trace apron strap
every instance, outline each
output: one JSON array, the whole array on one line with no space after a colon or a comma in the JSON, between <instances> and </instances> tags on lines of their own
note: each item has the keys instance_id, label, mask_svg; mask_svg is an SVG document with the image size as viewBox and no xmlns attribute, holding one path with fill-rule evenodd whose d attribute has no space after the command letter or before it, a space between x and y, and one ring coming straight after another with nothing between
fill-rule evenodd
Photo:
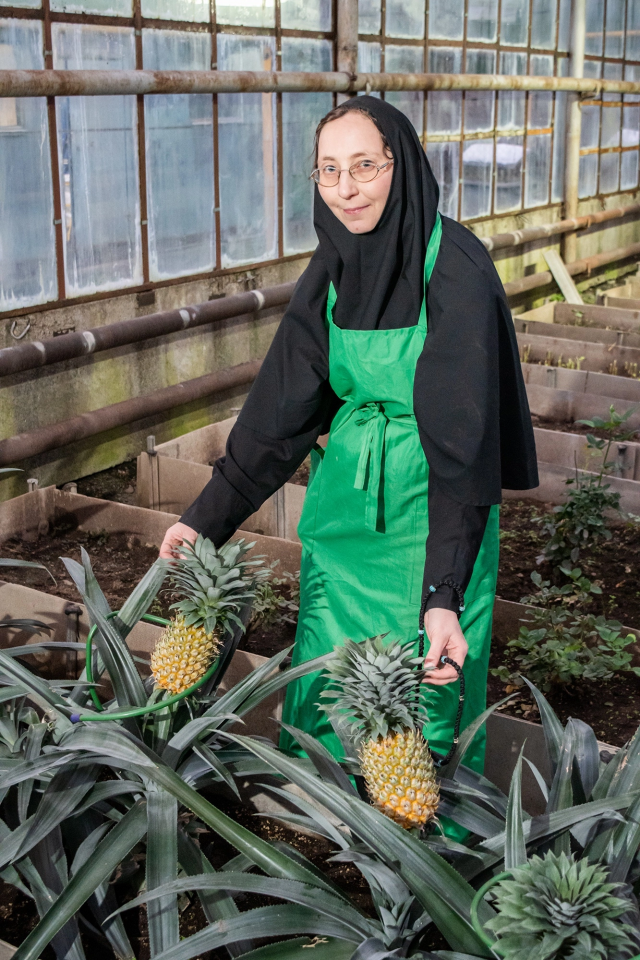
<instances>
[{"instance_id":1,"label":"apron strap","mask_svg":"<svg viewBox=\"0 0 640 960\"><path fill-rule=\"evenodd\" d=\"M388 420L381 403L371 402L356 410L356 424L365 428L358 463L354 485L355 489L366 490L365 527L370 530L376 531L385 436Z\"/></svg>"}]
</instances>

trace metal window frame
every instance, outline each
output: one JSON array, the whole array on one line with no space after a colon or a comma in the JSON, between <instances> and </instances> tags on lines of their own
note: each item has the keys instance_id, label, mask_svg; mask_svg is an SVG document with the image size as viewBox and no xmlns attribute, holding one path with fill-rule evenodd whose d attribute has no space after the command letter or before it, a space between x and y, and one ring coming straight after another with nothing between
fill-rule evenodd
<instances>
[{"instance_id":1,"label":"metal window frame","mask_svg":"<svg viewBox=\"0 0 640 960\"><path fill-rule=\"evenodd\" d=\"M137 94L137 131L143 283L69 299L66 295L61 192L55 98L47 97L53 190L58 291L57 300L1 313L0 317L25 315L65 304L77 304L246 271L276 263L304 259L308 254L284 256L283 205L284 189L282 159L282 92L276 92L276 147L278 160L276 173L277 259L222 269L221 258L218 110L218 94L212 93L214 156L215 238L216 257L214 270L158 281L150 281L149 262L144 94ZM181 31L208 32L211 38L211 68L217 70L217 37L220 33L253 36L274 36L276 46L276 69L281 70L282 37L299 37L330 40L333 46L333 58L336 63L337 0L332 0L332 19L330 32L282 28L281 0L275 0L275 22L273 28L218 24L216 14L216 0L209 0L209 18L207 23L142 17L141 0L132 0L131 16L59 13L50 9L50 0L42 0L42 7L36 10L0 4L0 18L42 20L45 51L45 69L53 69L51 23L58 22L130 27L134 29L137 69L142 68L142 29L167 29ZM498 126L498 102L494 91L494 122L491 130L478 133L464 133L467 91L462 92L460 134L429 134L429 94L424 90L422 144L426 148L429 142L459 141L458 220L462 211L464 143L468 140L492 138L493 144L490 209L488 214L463 221L470 225L517 216L534 209L553 209L562 205L549 197L547 203L528 208L525 204L527 137L537 132L527 128L531 93L525 90L525 131L502 131ZM358 41L379 43L381 50L381 72L385 71L385 52L388 45L421 47L425 71L428 67L430 49L439 47L460 48L465 66L468 48L494 51L498 70L502 52L526 54L528 73L533 55L547 55L553 58L554 77L559 75L559 62L569 54L557 49L561 0L556 0L553 47L541 48L531 46L533 0L529 4L529 16L526 45L502 44L501 39L502 0L498 0L495 41L468 39L469 0L464 2L464 27L462 40L429 39L429 2L424 3L424 36L420 38L401 38L387 32L386 0L381 0L381 28L378 34L358 34ZM496 155L498 136L523 136L523 158L521 172L520 207L507 211L496 212ZM630 0L625 0L623 52L621 58L605 57L607 4L604 0L602 54L586 54L586 60L640 64L626 59ZM603 99L592 97L584 102L601 106L599 147L583 151L602 153L638 150L638 146L605 148L601 147ZM553 95L553 134L550 147L552 164L556 136L564 136L564 130L556 129L557 96ZM600 193L600 166L599 162L596 198L610 197Z\"/></svg>"}]
</instances>

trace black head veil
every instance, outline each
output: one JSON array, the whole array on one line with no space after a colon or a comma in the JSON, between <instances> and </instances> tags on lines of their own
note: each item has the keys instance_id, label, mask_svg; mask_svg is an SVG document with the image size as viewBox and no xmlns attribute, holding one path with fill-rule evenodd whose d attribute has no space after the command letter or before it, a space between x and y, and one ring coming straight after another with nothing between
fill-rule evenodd
<instances>
[{"instance_id":1,"label":"black head veil","mask_svg":"<svg viewBox=\"0 0 640 960\"><path fill-rule=\"evenodd\" d=\"M374 119L387 140L394 159L391 190L382 215L374 230L364 234L353 234L340 222L321 197L317 187L315 193L314 224L319 240L319 250L338 295L333 321L339 326L354 329L367 329L407 327L417 323L424 287L424 265L427 243L435 221L439 195L438 186L414 128L408 118L393 106L377 98L365 96L354 98L343 105L347 109L366 110Z\"/></svg>"}]
</instances>

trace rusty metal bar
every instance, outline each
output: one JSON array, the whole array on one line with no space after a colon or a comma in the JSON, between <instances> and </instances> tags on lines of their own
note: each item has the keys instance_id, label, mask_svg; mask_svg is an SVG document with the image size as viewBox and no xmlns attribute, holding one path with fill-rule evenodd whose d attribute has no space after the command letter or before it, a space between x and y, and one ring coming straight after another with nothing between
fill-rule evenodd
<instances>
[{"instance_id":1,"label":"rusty metal bar","mask_svg":"<svg viewBox=\"0 0 640 960\"><path fill-rule=\"evenodd\" d=\"M358 37L358 0L341 0L337 5L337 25L336 36L337 58L337 71L350 75L355 75L357 71ZM338 104L355 95L353 91L349 92L338 97Z\"/></svg>"},{"instance_id":2,"label":"rusty metal bar","mask_svg":"<svg viewBox=\"0 0 640 960\"><path fill-rule=\"evenodd\" d=\"M158 71L46 70L42 71L2 70L0 74L0 97L133 95L179 93L292 92L321 92L354 93L363 91L497 90L564 91L600 95L604 93L640 94L640 82L589 78L529 76L521 75L399 73L361 73L354 75L341 72L197 71Z\"/></svg>"},{"instance_id":3,"label":"rusty metal bar","mask_svg":"<svg viewBox=\"0 0 640 960\"><path fill-rule=\"evenodd\" d=\"M564 199L564 213L566 218L576 218L578 211L581 128L581 107L580 96L576 91L568 96L565 168ZM586 0L572 0L571 17L571 34L570 71L573 78L583 78L586 31ZM573 262L577 255L577 239L574 233L569 233L565 239L563 250L565 262Z\"/></svg>"},{"instance_id":4,"label":"rusty metal bar","mask_svg":"<svg viewBox=\"0 0 640 960\"><path fill-rule=\"evenodd\" d=\"M631 215L635 216L640 214L640 203L635 203L624 207L620 207L581 216L577 216L554 223L550 223L526 228L508 233L497 234L486 238L481 238L481 241L489 251L516 246L557 235L566 234L582 229L587 229L594 224L616 219Z\"/></svg>"},{"instance_id":5,"label":"rusty metal bar","mask_svg":"<svg viewBox=\"0 0 640 960\"><path fill-rule=\"evenodd\" d=\"M0 350L0 376L7 375L141 341L268 308L287 304L291 297L295 284L291 282L263 290L252 291L210 301L197 305L143 316L95 328L86 331L69 333L42 341L33 341Z\"/></svg>"},{"instance_id":6,"label":"rusty metal bar","mask_svg":"<svg viewBox=\"0 0 640 960\"><path fill-rule=\"evenodd\" d=\"M584 273L589 274L595 270L610 263L640 256L640 243L635 243L625 247L621 247L572 262L566 265L569 274L573 276ZM546 286L555 281L550 271L545 271L523 277L517 280L505 283L504 288L509 298L531 290Z\"/></svg>"},{"instance_id":7,"label":"rusty metal bar","mask_svg":"<svg viewBox=\"0 0 640 960\"><path fill-rule=\"evenodd\" d=\"M166 411L214 394L250 384L256 377L262 362L258 360L227 368L205 376L158 390L145 396L133 398L47 426L0 441L0 466L15 463L45 452Z\"/></svg>"}]
</instances>

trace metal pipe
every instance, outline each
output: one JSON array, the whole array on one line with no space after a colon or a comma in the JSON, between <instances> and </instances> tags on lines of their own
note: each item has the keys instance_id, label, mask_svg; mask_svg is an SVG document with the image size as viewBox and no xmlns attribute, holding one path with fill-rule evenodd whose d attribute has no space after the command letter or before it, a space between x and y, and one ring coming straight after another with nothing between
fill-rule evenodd
<instances>
[{"instance_id":1,"label":"metal pipe","mask_svg":"<svg viewBox=\"0 0 640 960\"><path fill-rule=\"evenodd\" d=\"M341 0L337 5L336 43L337 47L337 72L345 73L352 76L356 75L357 69L358 39L358 0ZM356 94L349 92L338 96L338 103L343 102Z\"/></svg>"},{"instance_id":2,"label":"metal pipe","mask_svg":"<svg viewBox=\"0 0 640 960\"><path fill-rule=\"evenodd\" d=\"M136 421L214 394L250 384L255 378L263 361L259 360L245 363L198 378L158 390L145 396L132 398L112 405L0 441L0 465L8 465Z\"/></svg>"},{"instance_id":3,"label":"metal pipe","mask_svg":"<svg viewBox=\"0 0 640 960\"><path fill-rule=\"evenodd\" d=\"M84 331L70 333L40 341L27 342L0 350L0 377L142 341L264 309L288 304L296 283L288 283L273 287L230 296L193 306L147 315ZM575 218L482 238L481 242L490 251L516 246L583 228L599 223L640 213L640 202ZM528 280L542 275L536 274Z\"/></svg>"},{"instance_id":4,"label":"metal pipe","mask_svg":"<svg viewBox=\"0 0 640 960\"><path fill-rule=\"evenodd\" d=\"M566 142L564 195L565 197L564 212L566 218L573 218L577 216L578 210L581 128L581 105L579 93L574 92L569 94L568 100ZM583 78L584 66L586 23L586 0L572 0L571 17L571 36L570 69L573 78ZM573 262L577 255L577 238L573 232L565 238L563 250L565 262Z\"/></svg>"},{"instance_id":5,"label":"metal pipe","mask_svg":"<svg viewBox=\"0 0 640 960\"><path fill-rule=\"evenodd\" d=\"M15 347L0 349L0 376L6 375L138 342L268 308L288 304L296 283L287 283L262 290L256 290L210 301L201 304L139 317L79 332L69 333L42 341L25 342Z\"/></svg>"},{"instance_id":6,"label":"metal pipe","mask_svg":"<svg viewBox=\"0 0 640 960\"><path fill-rule=\"evenodd\" d=\"M481 238L481 241L489 251L516 246L557 235L568 233L581 229L586 229L595 224L632 215L640 214L640 203L636 203L623 207L619 207L611 209L560 221L526 228L508 233L497 234L486 238Z\"/></svg>"},{"instance_id":7,"label":"metal pipe","mask_svg":"<svg viewBox=\"0 0 640 960\"><path fill-rule=\"evenodd\" d=\"M252 361L189 381L162 389L148 395L127 400L54 424L0 441L0 466L8 466L39 454L98 434L118 426L122 426L213 394L251 383L258 374L262 361ZM640 242L593 256L566 265L571 275L589 272L614 261L640 255ZM504 284L504 289L509 297L552 283L552 274L545 271Z\"/></svg>"},{"instance_id":8,"label":"metal pipe","mask_svg":"<svg viewBox=\"0 0 640 960\"><path fill-rule=\"evenodd\" d=\"M604 93L640 93L640 82L589 78L475 74L385 73L308 72L224 71L168 71L40 70L0 70L0 97L139 95L146 94L252 92L331 92L354 93L367 91L495 90L566 91L597 95Z\"/></svg>"},{"instance_id":9,"label":"metal pipe","mask_svg":"<svg viewBox=\"0 0 640 960\"><path fill-rule=\"evenodd\" d=\"M596 269L613 262L630 258L636 256L640 256L640 243L635 243L625 247L618 248L567 264L566 268L571 276L583 273L589 274ZM543 271L503 284L508 297L512 297L552 283L554 279L550 271Z\"/></svg>"}]
</instances>

